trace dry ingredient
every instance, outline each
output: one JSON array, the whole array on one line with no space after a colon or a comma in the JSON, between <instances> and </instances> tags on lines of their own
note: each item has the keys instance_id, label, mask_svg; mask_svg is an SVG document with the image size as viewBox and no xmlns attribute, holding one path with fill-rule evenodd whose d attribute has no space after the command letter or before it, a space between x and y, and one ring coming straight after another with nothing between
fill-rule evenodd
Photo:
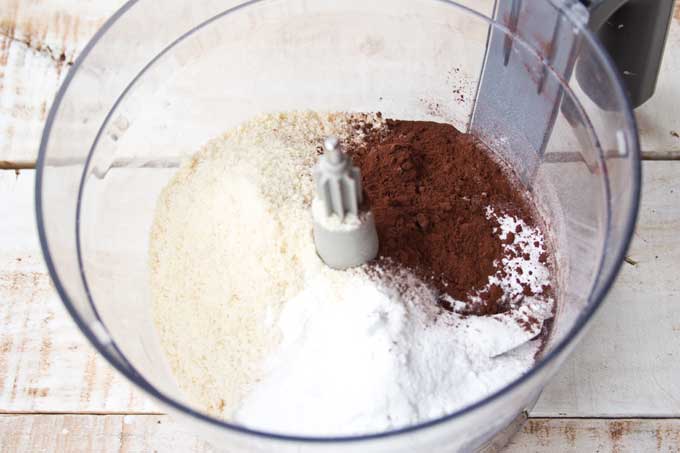
<instances>
[{"instance_id":1,"label":"dry ingredient","mask_svg":"<svg viewBox=\"0 0 680 453\"><path fill-rule=\"evenodd\" d=\"M374 432L401 427L442 416L490 394L527 370L540 346L540 340L531 341L540 333L544 320L552 318L552 305L543 300L527 297L512 310L489 316L467 316L441 310L437 305L438 292L408 271L393 272L374 267L371 274L362 269L345 272L331 271L321 272L305 285L304 289L284 305L277 325L282 334L282 341L266 361L262 379L245 398L235 414L235 421L275 432L305 435L347 435Z\"/></svg>"},{"instance_id":2,"label":"dry ingredient","mask_svg":"<svg viewBox=\"0 0 680 453\"><path fill-rule=\"evenodd\" d=\"M354 161L361 168L364 179L364 187L371 202L380 239L380 255L391 259L400 265L414 269L422 278L429 279L441 292L460 300L467 300L471 293L479 293L473 305L468 299L467 312L477 314L491 314L508 309L511 297L488 283L488 277L498 271L497 264L507 252L503 242L506 238L496 234L498 223L496 216L488 215L490 206L506 215L518 218L530 226L537 227L539 223L525 196L510 174L477 139L470 135L461 133L448 124L419 121L403 121L387 120L385 129L367 131L365 142L349 147ZM442 300L442 306L450 308L446 300Z\"/></svg>"},{"instance_id":3,"label":"dry ingredient","mask_svg":"<svg viewBox=\"0 0 680 453\"><path fill-rule=\"evenodd\" d=\"M228 416L261 375L261 362L279 339L279 332L273 328L281 304L303 289L305 273L315 273L322 265L316 254L312 238L309 208L313 193L311 169L317 158L317 147L327 135L335 135L345 140L362 140L361 126L367 122L380 125L380 118L364 115L302 113L268 115L255 119L211 141L177 172L159 197L151 233L150 250L151 283L155 323L164 351L178 383L190 400L213 415Z\"/></svg>"},{"instance_id":4,"label":"dry ingredient","mask_svg":"<svg viewBox=\"0 0 680 453\"><path fill-rule=\"evenodd\" d=\"M463 407L510 382L531 367L542 340L536 338L554 311L543 236L527 205L478 200L474 203L474 219L481 224L492 250L474 277L447 274L446 262L472 263L478 251L457 247L458 257L432 260L427 235L446 225L447 209L437 218L427 203L427 175L425 142L408 144L408 128L420 128L410 139L421 137L422 123L384 121L379 115L321 114L307 112L263 116L207 144L172 180L159 199L151 240L151 278L156 326L174 375L190 400L208 412L256 428L292 434L337 435L376 432L430 419ZM334 271L324 266L315 253L311 234L312 166L317 157L318 146L328 134L338 136L358 159L373 159L376 170L372 177L369 160L364 160L364 184L374 206L383 258L374 264L347 271ZM415 248L418 261L412 262L397 251L398 223L384 224L405 203L422 237L402 242L402 246ZM416 177L406 176L414 185L400 206L389 204L404 188L396 185L385 198L369 189L400 180L387 156L397 155L397 168L415 160ZM474 243L478 233L470 225L443 233L438 240L441 247L468 234ZM454 217L466 217L458 211L459 191L450 196ZM390 136L399 138L401 147L387 144ZM450 142L446 152L457 153L456 143ZM439 205L447 198L435 192ZM490 309L489 300L502 301ZM384 172L390 179L375 179ZM463 282L472 282L464 292ZM474 191L474 180L466 190Z\"/></svg>"}]
</instances>

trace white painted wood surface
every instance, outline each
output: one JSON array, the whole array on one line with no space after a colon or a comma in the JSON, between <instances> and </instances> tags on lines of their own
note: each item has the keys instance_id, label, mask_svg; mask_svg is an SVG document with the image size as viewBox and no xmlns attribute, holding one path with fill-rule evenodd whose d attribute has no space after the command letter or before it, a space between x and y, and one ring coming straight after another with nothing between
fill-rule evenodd
<instances>
[{"instance_id":1,"label":"white painted wood surface","mask_svg":"<svg viewBox=\"0 0 680 453\"><path fill-rule=\"evenodd\" d=\"M7 167L9 163L14 165L29 166L33 164L37 155L41 131L49 108L60 84L68 69L87 42L101 25L123 2L119 0L0 0L0 164Z\"/></svg>"},{"instance_id":2,"label":"white painted wood surface","mask_svg":"<svg viewBox=\"0 0 680 453\"><path fill-rule=\"evenodd\" d=\"M100 25L122 4L123 0L0 0L0 167L8 168L16 166L29 167L34 165L44 122L53 98L70 65ZM643 148L650 156L667 158L680 155L680 85L677 81L680 70L680 7L676 6L675 19L672 23L656 96L637 111Z\"/></svg>"},{"instance_id":3,"label":"white painted wood surface","mask_svg":"<svg viewBox=\"0 0 680 453\"><path fill-rule=\"evenodd\" d=\"M169 452L211 453L216 451L210 445L165 415L0 415L0 451L63 452ZM563 452L581 453L588 452L638 453L643 452L677 453L680 448L680 420L654 419L641 420L637 419L530 419L506 448L506 453Z\"/></svg>"},{"instance_id":4,"label":"white painted wood surface","mask_svg":"<svg viewBox=\"0 0 680 453\"><path fill-rule=\"evenodd\" d=\"M214 451L210 445L172 421L168 416L159 415L0 415L0 452L96 452L107 453L140 452L181 452L206 453Z\"/></svg>"},{"instance_id":5,"label":"white painted wood surface","mask_svg":"<svg viewBox=\"0 0 680 453\"><path fill-rule=\"evenodd\" d=\"M518 435L514 437L506 449L506 453L561 452L581 453L590 452L635 453L652 452L677 453L680 449L680 420L654 419L639 420L631 419L618 419L614 420L598 419L530 419Z\"/></svg>"},{"instance_id":6,"label":"white painted wood surface","mask_svg":"<svg viewBox=\"0 0 680 453\"><path fill-rule=\"evenodd\" d=\"M33 210L33 170L0 171L0 294L0 412L152 412L156 409L121 376L108 365L87 342L67 313L52 286L44 265L38 242Z\"/></svg>"}]
</instances>

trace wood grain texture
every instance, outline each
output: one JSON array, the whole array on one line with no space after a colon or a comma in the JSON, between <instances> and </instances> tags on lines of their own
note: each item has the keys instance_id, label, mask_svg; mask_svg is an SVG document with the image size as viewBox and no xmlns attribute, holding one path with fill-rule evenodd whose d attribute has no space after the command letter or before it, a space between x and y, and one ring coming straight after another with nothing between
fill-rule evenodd
<instances>
[{"instance_id":1,"label":"wood grain texture","mask_svg":"<svg viewBox=\"0 0 680 453\"><path fill-rule=\"evenodd\" d=\"M641 452L676 453L680 451L680 419L643 420L619 419L614 420L598 419L593 420L583 419L530 419L512 440L506 449L505 453L566 452L635 453Z\"/></svg>"},{"instance_id":2,"label":"wood grain texture","mask_svg":"<svg viewBox=\"0 0 680 453\"><path fill-rule=\"evenodd\" d=\"M69 316L52 287L44 266L38 242L33 212L33 171L0 171L0 412L54 412L158 412L148 400L105 362L86 341Z\"/></svg>"},{"instance_id":3,"label":"wood grain texture","mask_svg":"<svg viewBox=\"0 0 680 453\"><path fill-rule=\"evenodd\" d=\"M75 59L87 42L101 25L123 2L119 0L0 0L0 164L5 167L12 165L31 166L37 155L41 133L48 110L63 78Z\"/></svg>"},{"instance_id":4,"label":"wood grain texture","mask_svg":"<svg viewBox=\"0 0 680 453\"><path fill-rule=\"evenodd\" d=\"M77 55L94 33L109 16L123 4L123 0L0 0L0 168L32 167L36 159L41 133L49 107L64 76ZM672 23L656 96L637 111L643 150L670 158L680 158L680 78L676 76L680 71L680 20L676 15Z\"/></svg>"},{"instance_id":5,"label":"wood grain texture","mask_svg":"<svg viewBox=\"0 0 680 453\"><path fill-rule=\"evenodd\" d=\"M537 416L680 417L680 312L676 307L680 298L680 281L677 277L677 264L680 258L680 162L645 162L644 169L643 203L634 242L629 253L636 265L625 264L616 285L583 341L546 390L532 415ZM34 229L33 212L33 170L23 170L18 175L13 171L0 171L0 218L8 220L0 223L0 297L3 301L0 358L0 410L5 412L30 411L152 412L157 410L94 353L66 313L50 286L41 260Z\"/></svg>"},{"instance_id":6,"label":"wood grain texture","mask_svg":"<svg viewBox=\"0 0 680 453\"><path fill-rule=\"evenodd\" d=\"M181 425L175 423L167 416L139 415L11 415L0 416L0 452L99 452L108 453L137 452L173 452L206 453L215 451L205 442L183 429Z\"/></svg>"},{"instance_id":7,"label":"wood grain texture","mask_svg":"<svg viewBox=\"0 0 680 453\"><path fill-rule=\"evenodd\" d=\"M0 451L29 451L34 452L49 451L54 453L84 451L111 452L172 452L205 453L217 451L210 445L172 420L169 416L155 415L0 415ZM640 452L677 453L680 449L680 419L647 420L565 419L530 419L505 449L506 453L563 452L635 453Z\"/></svg>"}]
</instances>

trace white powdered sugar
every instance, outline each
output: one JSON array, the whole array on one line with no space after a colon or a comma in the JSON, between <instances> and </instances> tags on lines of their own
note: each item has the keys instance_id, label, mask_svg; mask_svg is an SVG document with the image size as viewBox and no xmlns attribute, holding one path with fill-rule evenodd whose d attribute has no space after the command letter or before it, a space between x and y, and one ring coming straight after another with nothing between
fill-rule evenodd
<instances>
[{"instance_id":1,"label":"white powdered sugar","mask_svg":"<svg viewBox=\"0 0 680 453\"><path fill-rule=\"evenodd\" d=\"M541 257L546 251L543 234L536 228L529 227L523 220L507 215L497 215L491 207L487 207L487 216L498 221L499 227L496 232L501 240L505 241L511 233L514 240L509 244L504 244L505 254L501 264L507 275L500 277L493 277L490 283L496 283L502 288L505 294L515 298L519 297L523 291L523 285L527 285L535 295L543 293L544 287L550 280L550 272L545 263L541 261Z\"/></svg>"},{"instance_id":2,"label":"white powdered sugar","mask_svg":"<svg viewBox=\"0 0 680 453\"><path fill-rule=\"evenodd\" d=\"M236 412L235 420L247 425L277 432L313 435L342 435L373 432L400 427L442 416L482 398L518 377L531 365L539 344L531 341L536 335L517 325L516 316L543 316L537 304L527 304L510 312L487 317L466 317L436 309L436 295L410 274L405 273L395 278L408 289L404 293L389 280L373 279L359 269L350 273L324 272L319 274L297 295L284 305L278 325L282 333L282 341L265 363L264 377L245 398Z\"/></svg>"},{"instance_id":3,"label":"white powdered sugar","mask_svg":"<svg viewBox=\"0 0 680 453\"><path fill-rule=\"evenodd\" d=\"M151 240L151 274L155 320L161 342L179 386L193 403L211 414L254 428L288 434L327 436L378 432L428 420L454 411L493 393L531 368L542 341L537 338L545 320L551 318L553 301L541 292L551 277L544 261L543 235L520 220L488 209L487 215L498 222L497 234L505 241L505 256L487 285L499 285L511 300L508 311L490 316L463 315L468 301L450 300L454 312L443 311L436 302L441 295L409 271L370 266L340 272L325 267L315 253L312 237L312 167L317 155L316 145L328 134L346 140L355 133L350 124L357 116L295 113L261 117L207 145L174 177L159 199ZM379 117L362 118L381 128ZM536 294L521 297L526 285Z\"/></svg>"}]
</instances>

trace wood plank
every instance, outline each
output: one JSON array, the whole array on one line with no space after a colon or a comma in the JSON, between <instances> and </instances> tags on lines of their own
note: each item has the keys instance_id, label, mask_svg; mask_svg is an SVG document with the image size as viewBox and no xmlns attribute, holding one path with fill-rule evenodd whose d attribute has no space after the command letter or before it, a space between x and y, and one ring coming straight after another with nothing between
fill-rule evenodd
<instances>
[{"instance_id":1,"label":"wood plank","mask_svg":"<svg viewBox=\"0 0 680 453\"><path fill-rule=\"evenodd\" d=\"M141 415L0 415L0 452L99 452L108 453L137 452L171 452L204 453L215 451L207 443L185 429L182 425L175 423L167 416Z\"/></svg>"},{"instance_id":2,"label":"wood plank","mask_svg":"<svg viewBox=\"0 0 680 453\"><path fill-rule=\"evenodd\" d=\"M92 35L113 12L123 4L123 0L84 1L80 0L0 0L0 168L29 167L34 166L44 121L54 96L70 65ZM637 111L643 150L674 158L680 157L680 86L680 78L676 77L680 70L680 14L676 14L671 27L656 96Z\"/></svg>"},{"instance_id":3,"label":"wood plank","mask_svg":"<svg viewBox=\"0 0 680 453\"><path fill-rule=\"evenodd\" d=\"M93 412L157 412L156 408L98 355L75 326L52 287L44 266L38 242L33 212L33 171L1 171L0 179L0 412L32 411Z\"/></svg>"},{"instance_id":4,"label":"wood plank","mask_svg":"<svg viewBox=\"0 0 680 453\"><path fill-rule=\"evenodd\" d=\"M43 125L49 108L60 84L76 57L95 32L112 13L123 4L123 0L100 0L94 1L72 0L0 0L0 163L6 167L8 162L25 166L33 165L36 157Z\"/></svg>"},{"instance_id":5,"label":"wood plank","mask_svg":"<svg viewBox=\"0 0 680 453\"><path fill-rule=\"evenodd\" d=\"M676 453L680 451L680 419L656 419L635 420L629 419L530 419L512 440L504 453L561 452L609 452L616 453L659 452Z\"/></svg>"},{"instance_id":6,"label":"wood plank","mask_svg":"<svg viewBox=\"0 0 680 453\"><path fill-rule=\"evenodd\" d=\"M643 203L635 241L629 254L637 264L625 266L607 302L593 323L593 327L574 354L546 390L534 412L533 416L680 416L680 359L680 312L677 308L680 292L680 281L674 268L680 259L680 162L645 162L644 169ZM3 321L0 354L0 410L5 412L28 411L48 412L89 411L147 412L157 410L94 353L68 316L48 283L35 236L33 214L33 170L22 170L18 176L12 171L0 171L0 281L0 300L8 301L2 305L0 317Z\"/></svg>"},{"instance_id":7,"label":"wood plank","mask_svg":"<svg viewBox=\"0 0 680 453\"><path fill-rule=\"evenodd\" d=\"M78 451L124 452L165 452L180 451L190 453L206 453L216 451L206 442L167 416L156 415L0 415L0 451L50 451L56 453ZM530 419L505 449L505 453L526 453L552 451L567 452L596 452L607 453L643 452L675 453L680 451L680 419L649 419L643 420L621 419Z\"/></svg>"}]
</instances>

